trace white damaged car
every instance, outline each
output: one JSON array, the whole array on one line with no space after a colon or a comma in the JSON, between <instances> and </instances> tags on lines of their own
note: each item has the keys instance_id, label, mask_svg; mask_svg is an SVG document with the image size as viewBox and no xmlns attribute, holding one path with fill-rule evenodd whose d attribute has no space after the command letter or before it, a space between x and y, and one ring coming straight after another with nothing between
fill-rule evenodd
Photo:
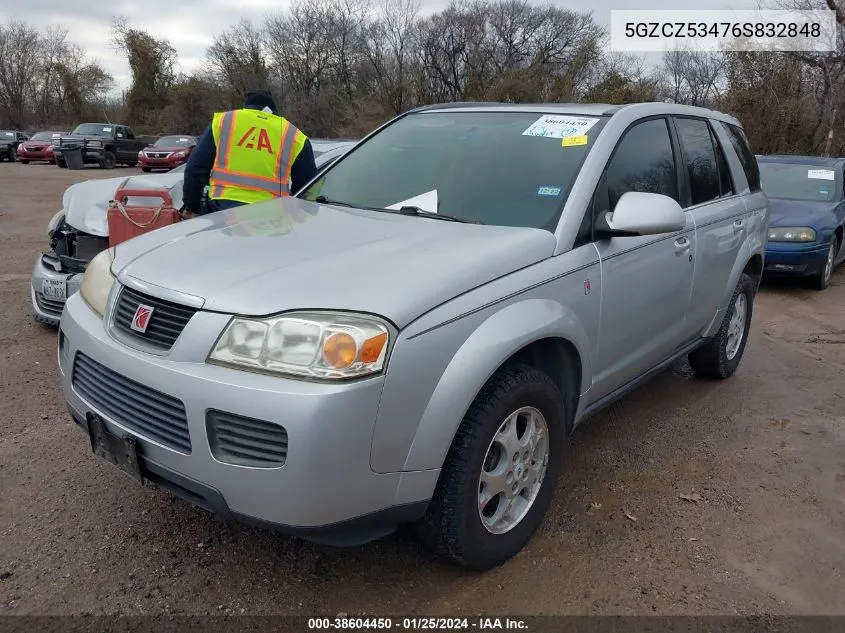
<instances>
[{"instance_id":1,"label":"white damaged car","mask_svg":"<svg viewBox=\"0 0 845 633\"><path fill-rule=\"evenodd\" d=\"M36 260L31 281L31 297L34 320L54 327L58 325L67 298L79 290L85 268L94 256L108 248L107 208L121 184L127 188L164 188L169 190L176 208L182 207L182 184L185 164L165 173L84 181L71 186L64 192L61 210L53 216L48 225L49 249L39 255ZM317 168L327 167L356 143L350 141L327 141L314 139L312 143ZM162 202L158 198L132 198L138 204L156 205Z\"/></svg>"}]
</instances>

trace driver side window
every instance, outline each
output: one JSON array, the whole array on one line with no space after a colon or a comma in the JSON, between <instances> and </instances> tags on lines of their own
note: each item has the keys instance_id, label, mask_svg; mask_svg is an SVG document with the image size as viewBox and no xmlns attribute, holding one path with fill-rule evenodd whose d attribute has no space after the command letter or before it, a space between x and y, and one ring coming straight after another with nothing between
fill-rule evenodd
<instances>
[{"instance_id":1,"label":"driver side window","mask_svg":"<svg viewBox=\"0 0 845 633\"><path fill-rule=\"evenodd\" d=\"M623 194L631 191L661 194L679 201L679 193L676 164L670 135L666 118L648 120L638 124L628 130L622 138L607 166L606 179L609 210L612 211L616 204Z\"/></svg>"},{"instance_id":2,"label":"driver side window","mask_svg":"<svg viewBox=\"0 0 845 633\"><path fill-rule=\"evenodd\" d=\"M624 133L609 161L592 200L592 209L586 215L575 244L588 242L594 240L594 232L590 230L589 219L593 221L594 227L604 225L605 214L612 211L623 194L631 191L662 194L679 201L678 175L675 156L667 121L664 117L638 122Z\"/></svg>"}]
</instances>

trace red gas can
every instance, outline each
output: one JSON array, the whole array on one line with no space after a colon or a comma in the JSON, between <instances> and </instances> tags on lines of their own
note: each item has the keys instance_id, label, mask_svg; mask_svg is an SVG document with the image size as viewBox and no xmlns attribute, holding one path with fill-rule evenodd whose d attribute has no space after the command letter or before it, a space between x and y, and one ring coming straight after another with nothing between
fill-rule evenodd
<instances>
[{"instance_id":1,"label":"red gas can","mask_svg":"<svg viewBox=\"0 0 845 633\"><path fill-rule=\"evenodd\" d=\"M111 247L132 238L159 228L173 224L181 220L180 214L173 206L172 197L167 189L160 188L140 189L129 189L121 187L116 191L114 199L110 201L107 217L109 236L109 246ZM142 204L129 204L132 198L143 198L160 200L160 204L150 204L146 201Z\"/></svg>"}]
</instances>

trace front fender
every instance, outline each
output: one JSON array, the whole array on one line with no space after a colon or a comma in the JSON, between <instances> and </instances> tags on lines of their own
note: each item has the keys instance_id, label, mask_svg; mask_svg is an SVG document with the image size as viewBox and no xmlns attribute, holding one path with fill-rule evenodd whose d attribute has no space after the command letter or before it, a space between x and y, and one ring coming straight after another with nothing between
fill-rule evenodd
<instances>
[{"instance_id":1,"label":"front fender","mask_svg":"<svg viewBox=\"0 0 845 633\"><path fill-rule=\"evenodd\" d=\"M592 375L591 371L589 338L582 323L570 309L553 300L534 298L512 303L487 316L474 330L456 352L438 380L424 410L402 470L417 470L436 469L441 467L459 425L476 395L491 376L509 357L530 343L548 337L558 337L568 340L577 350L581 358L582 373L579 380L583 390L590 383L583 378Z\"/></svg>"}]
</instances>

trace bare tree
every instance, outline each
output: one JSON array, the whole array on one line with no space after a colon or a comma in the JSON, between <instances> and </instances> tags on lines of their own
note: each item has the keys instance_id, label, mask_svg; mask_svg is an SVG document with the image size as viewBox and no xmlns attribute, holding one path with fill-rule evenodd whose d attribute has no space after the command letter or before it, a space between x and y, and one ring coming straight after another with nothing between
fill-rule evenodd
<instances>
[{"instance_id":1,"label":"bare tree","mask_svg":"<svg viewBox=\"0 0 845 633\"><path fill-rule=\"evenodd\" d=\"M12 20L5 26L0 26L0 107L13 127L23 127L26 121L26 112L37 91L40 67L39 61L44 45L39 33L31 26L23 22Z\"/></svg>"},{"instance_id":2,"label":"bare tree","mask_svg":"<svg viewBox=\"0 0 845 633\"><path fill-rule=\"evenodd\" d=\"M112 23L114 47L126 55L132 76L132 83L127 94L128 118L137 121L145 121L149 119L149 114L167 105L169 92L176 79L176 51L169 42L154 37L145 31L131 28L125 18L115 18Z\"/></svg>"},{"instance_id":3,"label":"bare tree","mask_svg":"<svg viewBox=\"0 0 845 633\"><path fill-rule=\"evenodd\" d=\"M218 84L227 88L233 107L241 100L245 92L252 88L267 88L269 81L269 73L267 59L264 47L264 37L260 29L243 18L241 21L217 37L207 52L207 68Z\"/></svg>"}]
</instances>

